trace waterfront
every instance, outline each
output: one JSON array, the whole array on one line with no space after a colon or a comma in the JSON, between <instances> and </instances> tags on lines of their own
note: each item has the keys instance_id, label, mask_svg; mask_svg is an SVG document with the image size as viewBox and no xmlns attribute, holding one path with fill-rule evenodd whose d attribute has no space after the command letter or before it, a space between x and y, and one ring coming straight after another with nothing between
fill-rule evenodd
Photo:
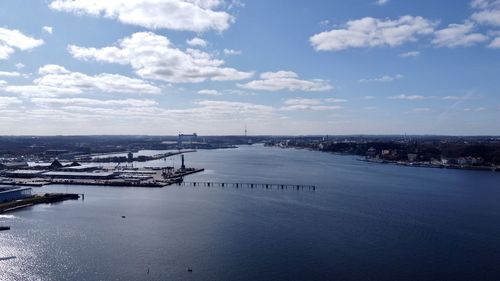
<instances>
[{"instance_id":1,"label":"waterfront","mask_svg":"<svg viewBox=\"0 0 500 281\"><path fill-rule=\"evenodd\" d=\"M0 261L0 280L498 280L500 276L500 224L500 173L489 172L413 168L356 161L354 157L302 150L272 148L259 146L242 146L237 149L200 151L185 155L189 166L204 167L205 172L187 177L189 181L248 182L310 184L317 186L316 192L302 192L274 190L169 186L161 189L78 186L47 186L34 191L85 193L85 201L70 201L53 205L41 205L0 217L0 223L12 226L10 231L0 233L0 257L17 256L13 259ZM135 164L149 166L165 163L164 159ZM175 156L168 164L180 162ZM186 272L189 266L194 272Z\"/></svg>"}]
</instances>

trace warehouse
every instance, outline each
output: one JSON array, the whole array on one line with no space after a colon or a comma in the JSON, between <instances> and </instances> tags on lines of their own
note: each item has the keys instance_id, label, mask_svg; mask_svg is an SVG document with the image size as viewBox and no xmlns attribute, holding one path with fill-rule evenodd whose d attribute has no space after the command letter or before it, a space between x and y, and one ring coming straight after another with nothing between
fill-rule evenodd
<instances>
[{"instance_id":1,"label":"warehouse","mask_svg":"<svg viewBox=\"0 0 500 281\"><path fill-rule=\"evenodd\" d=\"M111 179L115 177L117 175L113 172L70 172L50 171L52 172L47 172L42 174L43 177L55 178L64 179L91 179L100 180Z\"/></svg>"},{"instance_id":2,"label":"warehouse","mask_svg":"<svg viewBox=\"0 0 500 281\"><path fill-rule=\"evenodd\" d=\"M0 203L18 200L28 198L32 196L32 188L23 188L21 189L16 189L4 191L0 192Z\"/></svg>"},{"instance_id":3,"label":"warehouse","mask_svg":"<svg viewBox=\"0 0 500 281\"><path fill-rule=\"evenodd\" d=\"M47 170L15 170L11 171L7 171L6 174L7 177L16 178L32 178L39 177Z\"/></svg>"}]
</instances>

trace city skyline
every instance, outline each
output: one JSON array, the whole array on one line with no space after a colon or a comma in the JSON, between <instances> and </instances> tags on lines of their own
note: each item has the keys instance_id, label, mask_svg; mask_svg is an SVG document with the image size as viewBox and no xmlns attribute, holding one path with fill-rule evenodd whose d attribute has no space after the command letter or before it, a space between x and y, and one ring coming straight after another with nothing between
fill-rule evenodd
<instances>
[{"instance_id":1,"label":"city skyline","mask_svg":"<svg viewBox=\"0 0 500 281\"><path fill-rule=\"evenodd\" d=\"M369 0L343 1L317 1L305 3L284 1L144 0L120 3L108 1L2 1L0 12L0 135L38 135L130 134L175 135L180 132L195 132L205 135L243 134L244 130L252 135L365 134L499 135L500 99L498 95L500 66L500 0L428 1Z\"/></svg>"}]
</instances>

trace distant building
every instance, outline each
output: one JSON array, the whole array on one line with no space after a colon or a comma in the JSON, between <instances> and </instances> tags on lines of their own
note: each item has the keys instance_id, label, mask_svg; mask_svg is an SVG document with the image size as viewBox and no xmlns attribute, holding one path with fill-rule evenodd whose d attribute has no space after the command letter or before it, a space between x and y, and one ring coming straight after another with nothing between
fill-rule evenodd
<instances>
[{"instance_id":1,"label":"distant building","mask_svg":"<svg viewBox=\"0 0 500 281\"><path fill-rule=\"evenodd\" d=\"M17 169L24 168L28 167L28 163L26 162L7 162L5 163L0 163L0 170L5 169Z\"/></svg>"},{"instance_id":2,"label":"distant building","mask_svg":"<svg viewBox=\"0 0 500 281\"><path fill-rule=\"evenodd\" d=\"M418 159L418 155L414 153L410 153L407 155L408 161L413 162L417 160Z\"/></svg>"},{"instance_id":3,"label":"distant building","mask_svg":"<svg viewBox=\"0 0 500 281\"><path fill-rule=\"evenodd\" d=\"M23 188L21 189L16 189L4 191L0 192L0 203L18 200L27 198L32 197L32 188Z\"/></svg>"},{"instance_id":4,"label":"distant building","mask_svg":"<svg viewBox=\"0 0 500 281\"><path fill-rule=\"evenodd\" d=\"M89 172L94 171L99 169L101 168L97 165L90 165L90 164L88 165L70 166L64 167L58 170L61 170L59 171L76 172Z\"/></svg>"},{"instance_id":5,"label":"distant building","mask_svg":"<svg viewBox=\"0 0 500 281\"><path fill-rule=\"evenodd\" d=\"M36 169L40 170L43 169L56 170L62 168L63 166L58 160L54 160L54 161L50 163L42 162L44 163L39 162L31 163L30 166L31 169Z\"/></svg>"},{"instance_id":6,"label":"distant building","mask_svg":"<svg viewBox=\"0 0 500 281\"><path fill-rule=\"evenodd\" d=\"M196 133L192 133L194 134L179 134L178 137L178 145L182 145L185 142L194 143L192 142L197 142L198 138L197 140L198 137Z\"/></svg>"},{"instance_id":7,"label":"distant building","mask_svg":"<svg viewBox=\"0 0 500 281\"><path fill-rule=\"evenodd\" d=\"M54 170L62 168L63 166L58 160L54 160L49 167L50 170Z\"/></svg>"},{"instance_id":8,"label":"distant building","mask_svg":"<svg viewBox=\"0 0 500 281\"><path fill-rule=\"evenodd\" d=\"M375 148L371 147L367 150L366 155L367 157L372 158L376 157L377 155L377 150Z\"/></svg>"},{"instance_id":9,"label":"distant building","mask_svg":"<svg viewBox=\"0 0 500 281\"><path fill-rule=\"evenodd\" d=\"M53 150L49 150L45 151L45 155L49 157L53 157L58 156L62 154L65 154L69 152L68 150L64 150L52 149Z\"/></svg>"},{"instance_id":10,"label":"distant building","mask_svg":"<svg viewBox=\"0 0 500 281\"><path fill-rule=\"evenodd\" d=\"M472 157L468 156L470 157L461 157L457 159L457 164L462 165L480 165L484 163L484 161L482 158L478 157Z\"/></svg>"},{"instance_id":11,"label":"distant building","mask_svg":"<svg viewBox=\"0 0 500 281\"><path fill-rule=\"evenodd\" d=\"M457 159L453 158L442 158L441 161L442 164L449 165L458 164L458 163Z\"/></svg>"},{"instance_id":12,"label":"distant building","mask_svg":"<svg viewBox=\"0 0 500 281\"><path fill-rule=\"evenodd\" d=\"M130 151L127 155L127 161L129 162L133 162L133 153L131 152Z\"/></svg>"},{"instance_id":13,"label":"distant building","mask_svg":"<svg viewBox=\"0 0 500 281\"><path fill-rule=\"evenodd\" d=\"M8 177L15 178L31 178L40 177L43 173L47 171L48 170L37 170L35 169L25 170L19 169L21 170L14 170L8 171L4 174Z\"/></svg>"},{"instance_id":14,"label":"distant building","mask_svg":"<svg viewBox=\"0 0 500 281\"><path fill-rule=\"evenodd\" d=\"M74 179L92 179L96 180L98 179L100 180L111 179L116 177L116 173L112 172L70 172L56 171L52 171L50 172L46 172L42 174L45 177L53 178Z\"/></svg>"}]
</instances>

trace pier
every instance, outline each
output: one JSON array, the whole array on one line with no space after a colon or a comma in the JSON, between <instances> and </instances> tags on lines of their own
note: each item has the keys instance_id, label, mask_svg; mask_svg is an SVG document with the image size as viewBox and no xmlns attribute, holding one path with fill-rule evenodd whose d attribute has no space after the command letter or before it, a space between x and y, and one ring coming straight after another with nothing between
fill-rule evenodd
<instances>
[{"instance_id":1,"label":"pier","mask_svg":"<svg viewBox=\"0 0 500 281\"><path fill-rule=\"evenodd\" d=\"M186 182L184 181L176 184L181 186L206 187L217 187L226 188L224 187L233 188L247 188L254 189L252 188L268 189L291 190L306 190L315 191L317 186L311 185L299 185L287 184L265 183L237 183L231 182L233 183L223 182Z\"/></svg>"},{"instance_id":2,"label":"pier","mask_svg":"<svg viewBox=\"0 0 500 281\"><path fill-rule=\"evenodd\" d=\"M80 194L60 193L47 193L43 195L37 195L30 197L13 201L6 202L0 203L0 214L8 212L14 211L28 207L38 204L48 204L60 202L67 200L77 200L80 198ZM81 194L83 199L85 195Z\"/></svg>"}]
</instances>

